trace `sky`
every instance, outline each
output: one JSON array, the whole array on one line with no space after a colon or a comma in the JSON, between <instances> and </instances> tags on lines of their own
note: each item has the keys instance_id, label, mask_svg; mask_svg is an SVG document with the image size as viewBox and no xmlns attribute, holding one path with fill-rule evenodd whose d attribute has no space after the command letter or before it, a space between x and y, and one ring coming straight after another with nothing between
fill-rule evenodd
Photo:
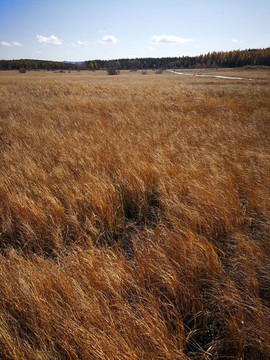
<instances>
[{"instance_id":1,"label":"sky","mask_svg":"<svg viewBox=\"0 0 270 360\"><path fill-rule=\"evenodd\" d=\"M93 59L109 59L142 57L193 56L215 51L223 51L253 48L264 48L270 46L270 0L166 0L161 1L157 0L53 0L41 1L37 0L0 0L0 59L38 59L64 61L81 61Z\"/></svg>"}]
</instances>

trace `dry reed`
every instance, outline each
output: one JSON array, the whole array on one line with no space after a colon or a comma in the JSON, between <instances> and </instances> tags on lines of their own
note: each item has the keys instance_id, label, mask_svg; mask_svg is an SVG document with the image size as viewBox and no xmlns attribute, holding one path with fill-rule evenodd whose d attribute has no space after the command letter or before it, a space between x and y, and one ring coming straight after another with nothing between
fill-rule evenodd
<instances>
[{"instance_id":1,"label":"dry reed","mask_svg":"<svg viewBox=\"0 0 270 360\"><path fill-rule=\"evenodd\" d=\"M101 73L50 74L29 72L23 76L7 72L0 74L0 147L1 151L0 216L0 359L7 359L237 359L266 359L270 358L269 319L269 255L270 211L269 202L270 164L269 141L270 98L268 82L229 82L217 80L181 79L167 72L159 76L124 73L113 79Z\"/></svg>"}]
</instances>

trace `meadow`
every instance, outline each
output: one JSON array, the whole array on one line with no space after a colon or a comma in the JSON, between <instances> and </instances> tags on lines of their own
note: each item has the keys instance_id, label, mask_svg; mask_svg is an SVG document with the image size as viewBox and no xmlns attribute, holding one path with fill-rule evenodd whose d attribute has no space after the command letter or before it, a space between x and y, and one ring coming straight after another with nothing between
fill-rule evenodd
<instances>
[{"instance_id":1,"label":"meadow","mask_svg":"<svg viewBox=\"0 0 270 360\"><path fill-rule=\"evenodd\" d=\"M121 71L120 75L110 76L104 71L57 72L33 71L21 74L16 71L0 71L0 359L7 360L88 360L229 359L270 359L270 195L270 69L251 69L217 70L218 75L239 76L253 81L178 76L166 71L161 74Z\"/></svg>"}]
</instances>

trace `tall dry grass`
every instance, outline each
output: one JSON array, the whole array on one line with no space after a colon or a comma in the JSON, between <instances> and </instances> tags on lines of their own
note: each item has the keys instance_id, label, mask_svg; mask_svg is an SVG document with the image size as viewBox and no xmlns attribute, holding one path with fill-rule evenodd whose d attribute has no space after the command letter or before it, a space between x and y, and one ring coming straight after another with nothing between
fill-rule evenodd
<instances>
[{"instance_id":1,"label":"tall dry grass","mask_svg":"<svg viewBox=\"0 0 270 360\"><path fill-rule=\"evenodd\" d=\"M270 231L269 186L270 168L269 139L270 99L268 83L229 82L202 80L180 79L171 74L141 76L137 74L122 74L114 80L102 73L87 74L3 73L0 77L0 146L1 150L0 229L0 359L258 359L270 358L269 319L269 235Z\"/></svg>"}]
</instances>

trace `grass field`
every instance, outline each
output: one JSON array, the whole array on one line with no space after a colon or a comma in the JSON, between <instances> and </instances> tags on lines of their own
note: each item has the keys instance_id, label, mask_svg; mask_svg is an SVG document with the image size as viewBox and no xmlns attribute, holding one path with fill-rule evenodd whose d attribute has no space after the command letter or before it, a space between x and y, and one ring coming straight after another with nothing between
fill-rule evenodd
<instances>
[{"instance_id":1,"label":"grass field","mask_svg":"<svg viewBox=\"0 0 270 360\"><path fill-rule=\"evenodd\" d=\"M256 79L252 81L178 76L168 72L158 75L150 70L146 76L138 72L123 72L116 76L109 76L104 72L11 72L0 72L0 359L134 360L183 359L270 359L270 249L269 245L270 225L270 69L226 70L218 69L217 74Z\"/></svg>"}]
</instances>

